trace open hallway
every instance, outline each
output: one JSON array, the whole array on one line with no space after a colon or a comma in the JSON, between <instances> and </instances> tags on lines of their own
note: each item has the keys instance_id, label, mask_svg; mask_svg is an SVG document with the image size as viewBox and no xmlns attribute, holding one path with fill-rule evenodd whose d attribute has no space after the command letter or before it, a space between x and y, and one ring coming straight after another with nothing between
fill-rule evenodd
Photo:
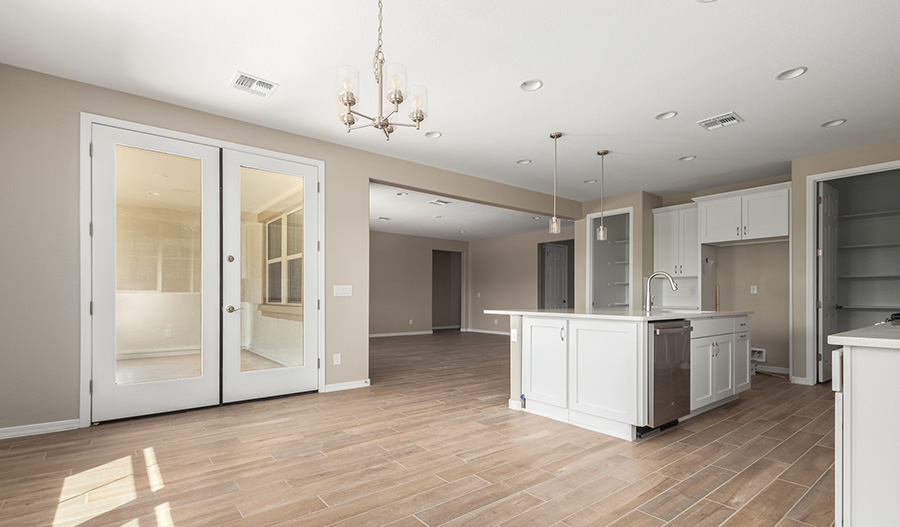
<instances>
[{"instance_id":1,"label":"open hallway","mask_svg":"<svg viewBox=\"0 0 900 527\"><path fill-rule=\"evenodd\" d=\"M371 339L371 388L287 397L112 423L79 430L0 441L0 527L301 526L584 526L829 526L833 524L834 398L829 385L799 386L771 377L755 376L752 388L736 401L642 442L631 443L507 408L509 373L508 337L444 331L436 335Z\"/></svg>"}]
</instances>

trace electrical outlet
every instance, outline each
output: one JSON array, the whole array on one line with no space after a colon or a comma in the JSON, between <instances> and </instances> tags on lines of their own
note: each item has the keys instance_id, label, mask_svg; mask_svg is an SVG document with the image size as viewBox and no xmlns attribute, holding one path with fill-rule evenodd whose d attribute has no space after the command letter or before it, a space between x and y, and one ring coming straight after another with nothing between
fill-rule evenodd
<instances>
[{"instance_id":1,"label":"electrical outlet","mask_svg":"<svg viewBox=\"0 0 900 527\"><path fill-rule=\"evenodd\" d=\"M754 294L754 295L758 293L758 289L757 285L751 285L750 288L750 294Z\"/></svg>"},{"instance_id":2,"label":"electrical outlet","mask_svg":"<svg viewBox=\"0 0 900 527\"><path fill-rule=\"evenodd\" d=\"M518 334L517 329L513 328L510 330L510 334L511 342L518 342Z\"/></svg>"},{"instance_id":3,"label":"electrical outlet","mask_svg":"<svg viewBox=\"0 0 900 527\"><path fill-rule=\"evenodd\" d=\"M409 325L413 325L413 319L409 319Z\"/></svg>"},{"instance_id":4,"label":"electrical outlet","mask_svg":"<svg viewBox=\"0 0 900 527\"><path fill-rule=\"evenodd\" d=\"M494 324L498 324L498 319L494 319Z\"/></svg>"},{"instance_id":5,"label":"electrical outlet","mask_svg":"<svg viewBox=\"0 0 900 527\"><path fill-rule=\"evenodd\" d=\"M164 332L164 337L167 338L172 338L173 336L173 330L171 329L165 329Z\"/></svg>"},{"instance_id":6,"label":"electrical outlet","mask_svg":"<svg viewBox=\"0 0 900 527\"><path fill-rule=\"evenodd\" d=\"M333 355L333 364L337 366L337 365L341 365L341 354L339 353L337 353Z\"/></svg>"},{"instance_id":7,"label":"electrical outlet","mask_svg":"<svg viewBox=\"0 0 900 527\"><path fill-rule=\"evenodd\" d=\"M481 293L479 292L475 294L477 295L477 298L479 298L481 297Z\"/></svg>"}]
</instances>

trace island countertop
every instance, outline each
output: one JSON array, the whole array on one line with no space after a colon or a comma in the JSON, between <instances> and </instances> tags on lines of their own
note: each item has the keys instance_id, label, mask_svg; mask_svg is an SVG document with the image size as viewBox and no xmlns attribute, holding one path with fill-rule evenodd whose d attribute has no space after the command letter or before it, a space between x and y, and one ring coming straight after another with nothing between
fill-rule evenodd
<instances>
[{"instance_id":1,"label":"island countertop","mask_svg":"<svg viewBox=\"0 0 900 527\"><path fill-rule=\"evenodd\" d=\"M900 349L900 325L894 326L888 323L883 324L874 325L828 336L828 344L847 346L858 346L878 348L896 349Z\"/></svg>"},{"instance_id":2,"label":"island countertop","mask_svg":"<svg viewBox=\"0 0 900 527\"><path fill-rule=\"evenodd\" d=\"M688 319L692 320L725 317L735 317L753 314L749 311L706 311L683 309L654 309L648 314L645 310L628 307L620 307L616 308L568 309L488 309L484 310L485 314L552 317L557 318L580 319L618 320L641 321L649 321L679 319Z\"/></svg>"}]
</instances>

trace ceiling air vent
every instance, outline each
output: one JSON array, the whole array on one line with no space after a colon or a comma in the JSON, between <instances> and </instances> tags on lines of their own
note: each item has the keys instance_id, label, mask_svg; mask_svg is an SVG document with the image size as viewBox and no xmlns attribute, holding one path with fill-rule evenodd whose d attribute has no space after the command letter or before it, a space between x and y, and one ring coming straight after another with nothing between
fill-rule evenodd
<instances>
[{"instance_id":1,"label":"ceiling air vent","mask_svg":"<svg viewBox=\"0 0 900 527\"><path fill-rule=\"evenodd\" d=\"M452 202L440 199L435 199L427 203L440 206L448 205Z\"/></svg>"},{"instance_id":2,"label":"ceiling air vent","mask_svg":"<svg viewBox=\"0 0 900 527\"><path fill-rule=\"evenodd\" d=\"M696 123L707 130L714 130L743 122L743 119L733 112L729 112L721 115L699 121Z\"/></svg>"},{"instance_id":3,"label":"ceiling air vent","mask_svg":"<svg viewBox=\"0 0 900 527\"><path fill-rule=\"evenodd\" d=\"M264 97L269 97L275 90L278 86L278 84L267 81L248 75L244 73L238 72L233 81L233 87L243 91Z\"/></svg>"}]
</instances>

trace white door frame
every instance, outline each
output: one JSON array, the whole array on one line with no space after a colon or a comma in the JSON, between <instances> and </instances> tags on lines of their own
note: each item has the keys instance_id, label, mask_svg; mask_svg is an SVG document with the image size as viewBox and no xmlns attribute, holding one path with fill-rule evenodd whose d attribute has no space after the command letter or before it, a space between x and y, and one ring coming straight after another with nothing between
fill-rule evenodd
<instances>
[{"instance_id":1,"label":"white door frame","mask_svg":"<svg viewBox=\"0 0 900 527\"><path fill-rule=\"evenodd\" d=\"M816 191L818 182L886 171L900 169L900 160L856 167L823 173L810 175L806 179L806 245L805 249L806 287L806 303L805 307L806 321L806 377L798 377L793 375L793 361L791 368L791 382L810 385L816 384L817 374L816 354L818 341L812 328L817 328L817 291L816 274L817 218Z\"/></svg>"},{"instance_id":2,"label":"white door frame","mask_svg":"<svg viewBox=\"0 0 900 527\"><path fill-rule=\"evenodd\" d=\"M324 236L325 230L325 165L324 161L299 156L161 128L89 113L80 112L79 165L79 202L80 334L79 428L91 426L91 355L92 329L90 307L92 286L91 273L92 269L91 248L91 128L93 124L98 124L175 139L311 165L317 168L321 185L318 195L318 238L321 243L321 249L318 253L318 295L320 299L325 299L325 258L326 244ZM325 323L326 311L323 303L318 322L318 345L317 356L323 366L318 371L318 391L325 391Z\"/></svg>"},{"instance_id":3,"label":"white door frame","mask_svg":"<svg viewBox=\"0 0 900 527\"><path fill-rule=\"evenodd\" d=\"M601 216L600 212L585 215L587 233L586 240L586 279L585 283L586 287L586 300L585 309L591 310L593 298L592 252L591 248L594 241L595 233L592 227L593 219ZM633 302L633 298L634 232L634 207L626 207L602 212L603 218L627 213L629 216L629 256L628 273L629 281L627 298L630 306L634 309Z\"/></svg>"}]
</instances>

